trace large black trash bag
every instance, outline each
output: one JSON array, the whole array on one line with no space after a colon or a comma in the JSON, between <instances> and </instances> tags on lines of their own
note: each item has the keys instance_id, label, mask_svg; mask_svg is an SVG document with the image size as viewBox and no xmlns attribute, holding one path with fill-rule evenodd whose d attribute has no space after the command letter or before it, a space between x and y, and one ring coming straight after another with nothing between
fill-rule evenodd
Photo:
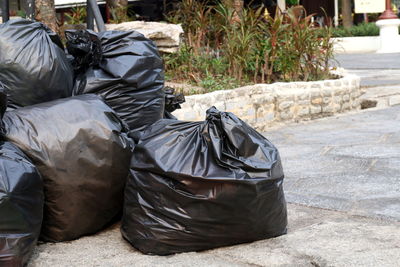
<instances>
[{"instance_id":1,"label":"large black trash bag","mask_svg":"<svg viewBox=\"0 0 400 267\"><path fill-rule=\"evenodd\" d=\"M6 138L16 144L30 157L41 173L44 181L45 199L44 217L41 238L47 241L63 241L75 239L83 235L97 232L122 212L123 191L129 169L129 163L132 149L131 142L126 136L127 129L112 109L108 106L97 95L83 95L35 105L6 112L4 119Z\"/></svg>"},{"instance_id":2,"label":"large black trash bag","mask_svg":"<svg viewBox=\"0 0 400 267\"><path fill-rule=\"evenodd\" d=\"M50 31L46 26L41 23L22 19L12 20L0 25L0 81L6 85L9 103L10 107L26 106L71 96L73 87L73 70L63 50L61 41L58 36Z\"/></svg>"},{"instance_id":3,"label":"large black trash bag","mask_svg":"<svg viewBox=\"0 0 400 267\"><path fill-rule=\"evenodd\" d=\"M23 152L14 145L9 142L0 141L0 266L24 266L27 262L35 246L40 233L43 214L43 206L44 202L43 185L41 177L37 169ZM7 106L7 98L5 93L3 84L0 83L0 119L2 119Z\"/></svg>"},{"instance_id":4,"label":"large black trash bag","mask_svg":"<svg viewBox=\"0 0 400 267\"><path fill-rule=\"evenodd\" d=\"M68 50L75 58L75 62L80 62L83 66L88 66L86 72L77 76L74 91L74 95L93 93L102 96L105 100L128 125L132 131L141 130L163 117L164 107L164 94L163 90L164 80L163 63L154 43L137 32L107 31L96 34L101 43L101 50L98 47L94 32L68 31L66 35L68 40L67 45ZM91 62L91 58L97 61L98 57L94 56L93 49L102 53L101 62ZM80 45L79 42L84 40L84 44ZM80 67L75 65L75 69L81 69ZM93 43L88 46L88 40ZM88 48L93 48L89 52Z\"/></svg>"},{"instance_id":5,"label":"large black trash bag","mask_svg":"<svg viewBox=\"0 0 400 267\"><path fill-rule=\"evenodd\" d=\"M0 266L23 266L27 263L39 237L43 214L43 206L44 200L42 179L37 169L23 152L14 145L9 142L1 142L0 143Z\"/></svg>"},{"instance_id":6,"label":"large black trash bag","mask_svg":"<svg viewBox=\"0 0 400 267\"><path fill-rule=\"evenodd\" d=\"M0 133L3 128L3 123L2 119L7 109L7 99L6 88L4 84L0 81Z\"/></svg>"},{"instance_id":7,"label":"large black trash bag","mask_svg":"<svg viewBox=\"0 0 400 267\"><path fill-rule=\"evenodd\" d=\"M141 140L135 147L131 165L131 174L126 185L124 209L121 230L123 237L139 250L145 253L164 255L173 253L202 250L278 236L286 233L287 219L286 204L282 187L284 175L278 151L269 141L231 113L220 112L214 108L207 110L207 120L202 122L186 122L163 119L146 128Z\"/></svg>"}]
</instances>

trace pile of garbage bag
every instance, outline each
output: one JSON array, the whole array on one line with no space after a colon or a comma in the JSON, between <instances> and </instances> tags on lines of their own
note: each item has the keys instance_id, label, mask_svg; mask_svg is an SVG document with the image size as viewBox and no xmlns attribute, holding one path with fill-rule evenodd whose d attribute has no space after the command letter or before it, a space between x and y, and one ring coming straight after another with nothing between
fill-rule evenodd
<instances>
[{"instance_id":1,"label":"pile of garbage bag","mask_svg":"<svg viewBox=\"0 0 400 267\"><path fill-rule=\"evenodd\" d=\"M286 206L282 186L284 176L278 150L265 138L233 114L209 108L205 122L180 122L171 113L185 101L183 94L176 94L172 88L164 87L164 75L162 59L154 43L135 31L109 31L97 33L92 31L72 30L65 33L67 39L66 48L58 36L41 23L20 19L0 24L0 260L0 265L26 266L38 239L48 242L57 242L73 240L85 235L93 234L122 219L121 233L128 242L144 253L163 255L181 252L201 250L279 236L286 232L287 221Z\"/></svg>"}]
</instances>

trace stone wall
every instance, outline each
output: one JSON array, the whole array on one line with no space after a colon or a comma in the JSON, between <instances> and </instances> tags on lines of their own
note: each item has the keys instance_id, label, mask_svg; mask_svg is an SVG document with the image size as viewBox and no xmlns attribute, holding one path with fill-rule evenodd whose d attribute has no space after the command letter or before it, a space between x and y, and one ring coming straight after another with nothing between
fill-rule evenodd
<instances>
[{"instance_id":1,"label":"stone wall","mask_svg":"<svg viewBox=\"0 0 400 267\"><path fill-rule=\"evenodd\" d=\"M182 109L177 110L173 113L178 119L191 121L204 120L206 111L209 107L214 106L220 110L232 112L239 117L260 131L266 130L270 126L277 122L309 120L314 118L323 117L352 110L360 109L360 97L363 93L360 87L360 78L354 75L346 75L341 79L312 82L298 82L266 84L259 84L247 86L231 90L227 90L217 91L201 95L186 96L186 102L182 105Z\"/></svg>"}]
</instances>

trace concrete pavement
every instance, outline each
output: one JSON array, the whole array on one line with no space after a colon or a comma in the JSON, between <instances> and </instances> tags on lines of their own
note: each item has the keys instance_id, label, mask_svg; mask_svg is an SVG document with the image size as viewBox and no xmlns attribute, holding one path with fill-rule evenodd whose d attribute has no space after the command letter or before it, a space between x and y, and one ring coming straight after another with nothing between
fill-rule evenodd
<instances>
[{"instance_id":1,"label":"concrete pavement","mask_svg":"<svg viewBox=\"0 0 400 267\"><path fill-rule=\"evenodd\" d=\"M346 69L349 73L357 75L361 77L361 87L366 87L392 85L400 85L400 53L381 54L371 53L365 54L337 54L334 61L332 61L332 65L338 66Z\"/></svg>"},{"instance_id":2,"label":"concrete pavement","mask_svg":"<svg viewBox=\"0 0 400 267\"><path fill-rule=\"evenodd\" d=\"M277 238L201 252L185 253L164 257L143 255L122 239L117 224L99 234L82 238L75 241L56 244L49 243L40 245L33 256L31 266L208 266L399 266L400 258L400 106L386 109L365 111L359 113L316 120L273 129L265 134L280 149L286 176L284 186L288 202L289 222L288 234Z\"/></svg>"},{"instance_id":3,"label":"concrete pavement","mask_svg":"<svg viewBox=\"0 0 400 267\"><path fill-rule=\"evenodd\" d=\"M362 97L362 108L372 107L383 108L400 104L400 53L382 54L368 53L366 54L339 54L335 55L335 60L332 61L332 65L341 67L346 69L347 72L360 76L361 80L361 85L364 89L366 93Z\"/></svg>"},{"instance_id":4,"label":"concrete pavement","mask_svg":"<svg viewBox=\"0 0 400 267\"><path fill-rule=\"evenodd\" d=\"M272 131L265 134L273 143L277 144L282 156L286 178L285 186L288 201L311 206L342 211L363 216L392 219L400 221L400 106L392 108L377 110L351 115L340 116L282 128L276 131Z\"/></svg>"}]
</instances>

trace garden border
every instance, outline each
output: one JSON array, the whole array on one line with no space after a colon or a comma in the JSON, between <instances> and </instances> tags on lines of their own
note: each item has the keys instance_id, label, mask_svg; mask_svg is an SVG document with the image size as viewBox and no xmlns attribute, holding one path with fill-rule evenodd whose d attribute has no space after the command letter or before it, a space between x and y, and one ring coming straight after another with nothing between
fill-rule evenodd
<instances>
[{"instance_id":1,"label":"garden border","mask_svg":"<svg viewBox=\"0 0 400 267\"><path fill-rule=\"evenodd\" d=\"M364 93L360 86L360 78L355 75L346 74L339 79L308 82L293 82L287 83L259 84L251 85L230 90L224 90L198 95L187 96L182 108L177 110L173 113L178 119L183 120L197 121L204 120L206 111L209 107L214 106L220 110L232 112L255 128L260 131L265 131L272 125L279 122L294 122L328 116L353 110L357 110L361 108L360 96Z\"/></svg>"}]
</instances>

